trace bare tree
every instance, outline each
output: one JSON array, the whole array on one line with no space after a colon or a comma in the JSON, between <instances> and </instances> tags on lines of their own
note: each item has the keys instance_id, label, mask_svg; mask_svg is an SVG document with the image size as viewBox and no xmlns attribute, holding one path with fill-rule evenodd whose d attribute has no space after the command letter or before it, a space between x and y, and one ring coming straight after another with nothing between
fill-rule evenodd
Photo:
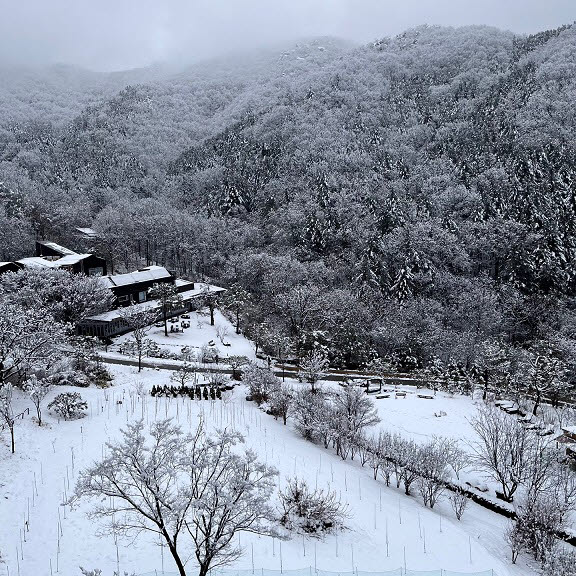
<instances>
[{"instance_id":1,"label":"bare tree","mask_svg":"<svg viewBox=\"0 0 576 576\"><path fill-rule=\"evenodd\" d=\"M469 501L469 497L465 490L459 487L448 493L448 499L455 513L457 519L460 521L468 505Z\"/></svg>"},{"instance_id":2,"label":"bare tree","mask_svg":"<svg viewBox=\"0 0 576 576\"><path fill-rule=\"evenodd\" d=\"M224 324L218 324L216 327L216 332L217 336L222 344L223 345L225 345L225 338L228 336L229 332L229 327Z\"/></svg>"},{"instance_id":3,"label":"bare tree","mask_svg":"<svg viewBox=\"0 0 576 576\"><path fill-rule=\"evenodd\" d=\"M44 399L51 390L51 385L49 381L43 378L39 378L35 375L32 375L28 380L25 386L25 390L28 392L37 412L38 425L42 427L42 420L41 405Z\"/></svg>"},{"instance_id":4,"label":"bare tree","mask_svg":"<svg viewBox=\"0 0 576 576\"><path fill-rule=\"evenodd\" d=\"M576 576L576 554L574 551L563 548L560 546L556 546L547 557L543 563L542 572L543 576Z\"/></svg>"},{"instance_id":5,"label":"bare tree","mask_svg":"<svg viewBox=\"0 0 576 576\"><path fill-rule=\"evenodd\" d=\"M162 282L163 283L157 283L153 285L150 291L150 297L156 299L160 303L161 307L163 323L164 324L165 336L169 335L167 324L167 320L168 314L182 303L182 297L178 292L176 285L174 284Z\"/></svg>"},{"instance_id":6,"label":"bare tree","mask_svg":"<svg viewBox=\"0 0 576 576\"><path fill-rule=\"evenodd\" d=\"M311 385L311 391L315 393L317 384L323 377L329 365L325 355L317 351L313 351L300 362L299 378L300 378Z\"/></svg>"},{"instance_id":7,"label":"bare tree","mask_svg":"<svg viewBox=\"0 0 576 576\"><path fill-rule=\"evenodd\" d=\"M59 356L58 345L63 343L65 339L64 328L45 309L32 307L26 308L8 301L4 296L0 295L0 388L7 382L30 368L47 368Z\"/></svg>"},{"instance_id":8,"label":"bare tree","mask_svg":"<svg viewBox=\"0 0 576 576\"><path fill-rule=\"evenodd\" d=\"M218 293L211 291L209 286L205 285L202 290L200 297L200 301L204 307L208 308L210 315L210 323L212 327L215 324L214 313L218 303Z\"/></svg>"},{"instance_id":9,"label":"bare tree","mask_svg":"<svg viewBox=\"0 0 576 576\"><path fill-rule=\"evenodd\" d=\"M558 501L568 509L573 510L576 508L576 471L574 467L563 461L557 459L551 472L551 484L556 492Z\"/></svg>"},{"instance_id":10,"label":"bare tree","mask_svg":"<svg viewBox=\"0 0 576 576\"><path fill-rule=\"evenodd\" d=\"M307 440L315 442L321 440L325 448L329 448L329 442L333 428L331 423L333 412L326 393L320 391L314 393L307 389L295 391L291 412L295 424L295 428L300 435Z\"/></svg>"},{"instance_id":11,"label":"bare tree","mask_svg":"<svg viewBox=\"0 0 576 576\"><path fill-rule=\"evenodd\" d=\"M359 388L352 385L348 385L334 395L333 399L335 414L335 420L338 424L337 447L337 453L343 456L342 445L344 443L349 444L353 459L357 439L362 435L365 429L374 425L380 422L376 409L372 400Z\"/></svg>"},{"instance_id":12,"label":"bare tree","mask_svg":"<svg viewBox=\"0 0 576 576\"><path fill-rule=\"evenodd\" d=\"M522 548L530 551L536 559L544 563L556 544L556 533L566 528L567 509L559 503L553 495L541 494L537 498L524 502L518 509L516 522L509 530L507 534L509 543L512 548L513 562Z\"/></svg>"},{"instance_id":13,"label":"bare tree","mask_svg":"<svg viewBox=\"0 0 576 576\"><path fill-rule=\"evenodd\" d=\"M514 418L492 406L482 406L475 417L470 422L479 439L471 444L474 451L474 463L494 480L500 484L502 497L506 501L511 502L517 489L526 479L528 472L528 465L535 435L532 431L523 426Z\"/></svg>"},{"instance_id":14,"label":"bare tree","mask_svg":"<svg viewBox=\"0 0 576 576\"><path fill-rule=\"evenodd\" d=\"M433 508L436 503L446 488L446 483L449 478L449 470L448 453L444 449L444 443L442 439L434 438L419 448L418 468L419 476L417 480L418 489L424 501L424 505Z\"/></svg>"},{"instance_id":15,"label":"bare tree","mask_svg":"<svg viewBox=\"0 0 576 576\"><path fill-rule=\"evenodd\" d=\"M532 394L535 400L533 408L533 414L536 415L542 400L545 396L549 396L556 400L562 391L567 388L566 375L566 367L562 361L558 356L558 351L555 350L551 343L547 342L538 342L522 355L520 366L520 375L527 384L528 392Z\"/></svg>"},{"instance_id":16,"label":"bare tree","mask_svg":"<svg viewBox=\"0 0 576 576\"><path fill-rule=\"evenodd\" d=\"M232 355L227 358L226 363L231 367L232 371L232 379L236 380L240 378L239 370L250 362L246 356L238 355Z\"/></svg>"},{"instance_id":17,"label":"bare tree","mask_svg":"<svg viewBox=\"0 0 576 576\"><path fill-rule=\"evenodd\" d=\"M151 329L153 323L157 317L157 312L148 308L144 308L140 305L133 305L118 310L121 317L128 326L132 332L132 337L138 356L138 371L140 372L142 368L142 357L146 347L147 341L146 336Z\"/></svg>"},{"instance_id":18,"label":"bare tree","mask_svg":"<svg viewBox=\"0 0 576 576\"><path fill-rule=\"evenodd\" d=\"M10 431L11 439L11 452L15 453L15 442L14 427L16 418L13 407L13 385L9 383L3 386L0 390L0 419Z\"/></svg>"},{"instance_id":19,"label":"bare tree","mask_svg":"<svg viewBox=\"0 0 576 576\"><path fill-rule=\"evenodd\" d=\"M240 334L240 317L241 313L246 307L249 304L251 297L250 293L245 290L239 283L233 283L225 294L224 301L226 307L234 314L235 322L235 328L236 334Z\"/></svg>"},{"instance_id":20,"label":"bare tree","mask_svg":"<svg viewBox=\"0 0 576 576\"><path fill-rule=\"evenodd\" d=\"M293 401L293 392L292 388L283 382L271 391L269 401L271 414L277 419L277 418L282 416L283 424L286 425Z\"/></svg>"},{"instance_id":21,"label":"bare tree","mask_svg":"<svg viewBox=\"0 0 576 576\"><path fill-rule=\"evenodd\" d=\"M457 439L441 438L442 449L446 456L446 460L449 466L458 480L460 479L460 473L469 466L469 456L459 447Z\"/></svg>"},{"instance_id":22,"label":"bare tree","mask_svg":"<svg viewBox=\"0 0 576 576\"><path fill-rule=\"evenodd\" d=\"M519 555L527 546L525 535L518 527L517 523L511 520L504 533L504 537L505 541L509 546L511 550L511 560L513 564L516 564Z\"/></svg>"},{"instance_id":23,"label":"bare tree","mask_svg":"<svg viewBox=\"0 0 576 576\"><path fill-rule=\"evenodd\" d=\"M419 470L420 450L414 441L404 439L396 435L393 451L393 456L396 466L397 486L403 483L406 496L410 494L411 486L417 479L419 475Z\"/></svg>"},{"instance_id":24,"label":"bare tree","mask_svg":"<svg viewBox=\"0 0 576 576\"><path fill-rule=\"evenodd\" d=\"M276 470L258 461L251 450L240 452L234 447L244 439L237 432L219 431L210 438L201 422L193 435L186 435L168 419L151 425L149 438L145 435L143 421L127 427L120 442L108 445L109 456L82 472L70 504L83 497L95 501L90 518L109 520L109 529L116 535L127 535L146 531L158 534L167 545L181 576L186 576L185 562L191 548L200 568L199 576L207 576L209 569L226 565L238 559L242 552L233 539L240 530L267 535L275 532L272 524L275 514L269 500L275 488Z\"/></svg>"},{"instance_id":25,"label":"bare tree","mask_svg":"<svg viewBox=\"0 0 576 576\"><path fill-rule=\"evenodd\" d=\"M280 384L280 380L268 369L251 362L244 371L243 380L250 390L250 395L258 405L269 401L272 393Z\"/></svg>"},{"instance_id":26,"label":"bare tree","mask_svg":"<svg viewBox=\"0 0 576 576\"><path fill-rule=\"evenodd\" d=\"M525 465L526 468L524 482L525 496L528 501L538 498L540 494L548 493L559 488L556 484L557 480L554 473L558 465L560 456L553 439L548 436L543 436L536 434L532 434Z\"/></svg>"},{"instance_id":27,"label":"bare tree","mask_svg":"<svg viewBox=\"0 0 576 576\"><path fill-rule=\"evenodd\" d=\"M188 362L184 362L178 369L172 372L170 376L170 380L176 385L183 387L187 385L189 381L195 380L198 367L194 364Z\"/></svg>"}]
</instances>

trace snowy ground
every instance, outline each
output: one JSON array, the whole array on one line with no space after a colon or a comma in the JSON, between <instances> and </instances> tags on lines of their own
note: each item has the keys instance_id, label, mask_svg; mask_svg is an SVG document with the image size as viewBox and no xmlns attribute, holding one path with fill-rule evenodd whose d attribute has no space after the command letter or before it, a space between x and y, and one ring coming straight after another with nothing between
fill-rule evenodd
<instances>
[{"instance_id":1,"label":"snowy ground","mask_svg":"<svg viewBox=\"0 0 576 576\"><path fill-rule=\"evenodd\" d=\"M215 309L215 326L210 325L209 315L196 312L190 313L190 327L180 332L171 332L166 337L163 326L153 326L147 337L157 343L162 348L179 355L183 347L187 347L192 351L200 351L201 347L213 342L220 358L225 360L228 355L241 355L253 360L255 359L255 349L252 343L241 335L236 334L232 325L219 311ZM116 353L123 343L130 339L130 333L116 339L114 344L108 349ZM230 346L223 345L217 333L218 327L225 327L227 332L222 341ZM170 330L171 323L169 321L167 330ZM174 324L180 327L180 322Z\"/></svg>"},{"instance_id":2,"label":"snowy ground","mask_svg":"<svg viewBox=\"0 0 576 576\"><path fill-rule=\"evenodd\" d=\"M89 403L88 417L78 421L60 422L46 413L46 426L39 428L29 416L17 423L16 455L9 455L7 433L1 435L0 506L0 545L5 561L0 567L1 575L79 574L78 566L99 567L108 575L118 568L139 574L174 570L167 551L144 537L132 542L119 541L117 548L112 537L98 537L99 525L88 521L84 509L73 510L60 505L70 491L79 470L102 456L105 441L115 438L124 423L143 417L148 422L167 415L176 418L184 428L194 424L201 413L217 426L234 426L246 435L248 444L254 447L262 458L279 467L281 487L294 473L306 477L311 484L336 489L349 504L352 515L348 530L320 541L298 538L286 542L246 535L239 537L246 552L236 567L252 569L252 556L255 568L285 570L306 567L337 571L383 571L403 566L405 553L407 568L417 570L440 569L469 572L492 569L500 576L516 576L533 574L526 566L512 567L507 560L508 552L502 541L504 519L473 504L459 523L446 503L442 503L433 511L424 508L419 501L372 479L370 470L361 468L357 462L344 462L332 453L299 438L292 431L244 400L245 392L240 386L223 402L155 399L149 396L140 399L135 395L134 384L141 380L147 387L168 381L168 372L147 370L138 375L134 368L114 366L117 385L107 390L92 389L80 390ZM452 404L447 417L437 418L428 414L436 401L408 398L377 400L386 425L401 429L407 434L420 435L432 433L457 434L474 408L467 399L438 399L438 404ZM22 408L29 405L23 396L19 401Z\"/></svg>"}]
</instances>

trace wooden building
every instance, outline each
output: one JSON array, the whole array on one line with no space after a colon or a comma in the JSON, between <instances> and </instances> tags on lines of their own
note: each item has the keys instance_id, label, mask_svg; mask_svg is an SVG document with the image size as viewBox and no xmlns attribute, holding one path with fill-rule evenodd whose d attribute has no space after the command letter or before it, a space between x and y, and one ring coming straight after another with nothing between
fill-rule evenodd
<instances>
[{"instance_id":1,"label":"wooden building","mask_svg":"<svg viewBox=\"0 0 576 576\"><path fill-rule=\"evenodd\" d=\"M111 311L89 317L81 321L77 326L77 333L83 335L94 336L102 338L108 338L129 332L130 328L122 316L121 310L116 309ZM177 279L171 276L181 296L181 302L179 306L170 310L167 316L172 317L198 309L198 301L207 291L216 294L226 292L223 288L202 283L198 283ZM157 312L157 319L160 319L162 315L160 302L156 300L147 300L134 304L139 308ZM142 288L145 282L142 275L135 276L136 284L123 284L125 294L131 296L135 295L140 296L139 292L130 292L133 290ZM142 270L131 274L135 275L148 270ZM152 284L157 283L159 279L155 279ZM112 291L120 287L111 287ZM155 274L160 277L160 271ZM157 269L162 267L148 267Z\"/></svg>"},{"instance_id":2,"label":"wooden building","mask_svg":"<svg viewBox=\"0 0 576 576\"><path fill-rule=\"evenodd\" d=\"M174 284L176 279L166 268L158 266L150 266L131 273L105 276L103 280L110 289L116 298L116 303L120 306L127 306L133 304L146 302L148 291L154 284L161 283L167 283Z\"/></svg>"},{"instance_id":3,"label":"wooden building","mask_svg":"<svg viewBox=\"0 0 576 576\"><path fill-rule=\"evenodd\" d=\"M63 269L76 274L83 274L89 276L104 276L107 270L105 259L99 257L92 254L78 254L75 253L57 258L48 256L46 257L40 256L23 258L14 263L26 268L42 268Z\"/></svg>"},{"instance_id":4,"label":"wooden building","mask_svg":"<svg viewBox=\"0 0 576 576\"><path fill-rule=\"evenodd\" d=\"M561 444L565 448L565 452L566 456L576 463L576 426L572 426L570 427L562 428L562 435L561 435L555 439L559 448Z\"/></svg>"},{"instance_id":5,"label":"wooden building","mask_svg":"<svg viewBox=\"0 0 576 576\"><path fill-rule=\"evenodd\" d=\"M64 256L55 261L54 262L56 268L64 269L77 274L83 274L89 276L105 276L107 272L107 268L106 259L87 253L85 254L75 254Z\"/></svg>"}]
</instances>

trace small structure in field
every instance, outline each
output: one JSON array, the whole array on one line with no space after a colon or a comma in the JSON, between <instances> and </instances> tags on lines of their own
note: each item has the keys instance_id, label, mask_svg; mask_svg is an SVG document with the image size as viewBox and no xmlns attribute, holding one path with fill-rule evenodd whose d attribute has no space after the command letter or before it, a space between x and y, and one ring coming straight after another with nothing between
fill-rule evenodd
<instances>
[{"instance_id":1,"label":"small structure in field","mask_svg":"<svg viewBox=\"0 0 576 576\"><path fill-rule=\"evenodd\" d=\"M571 426L569 427L562 428L562 434L555 439L558 447L561 445L565 447L565 451L567 458L571 459L576 464L576 426Z\"/></svg>"}]
</instances>

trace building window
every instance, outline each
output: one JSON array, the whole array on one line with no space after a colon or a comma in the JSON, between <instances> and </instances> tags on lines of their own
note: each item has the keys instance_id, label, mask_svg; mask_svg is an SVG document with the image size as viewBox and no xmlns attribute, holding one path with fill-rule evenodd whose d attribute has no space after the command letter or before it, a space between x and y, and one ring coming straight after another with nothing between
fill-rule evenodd
<instances>
[{"instance_id":1,"label":"building window","mask_svg":"<svg viewBox=\"0 0 576 576\"><path fill-rule=\"evenodd\" d=\"M138 294L138 301L141 302L145 302L146 300L147 292L145 291L140 291Z\"/></svg>"},{"instance_id":2,"label":"building window","mask_svg":"<svg viewBox=\"0 0 576 576\"><path fill-rule=\"evenodd\" d=\"M118 296L118 302L121 303L128 303L130 298L129 295L124 295L122 296Z\"/></svg>"}]
</instances>

